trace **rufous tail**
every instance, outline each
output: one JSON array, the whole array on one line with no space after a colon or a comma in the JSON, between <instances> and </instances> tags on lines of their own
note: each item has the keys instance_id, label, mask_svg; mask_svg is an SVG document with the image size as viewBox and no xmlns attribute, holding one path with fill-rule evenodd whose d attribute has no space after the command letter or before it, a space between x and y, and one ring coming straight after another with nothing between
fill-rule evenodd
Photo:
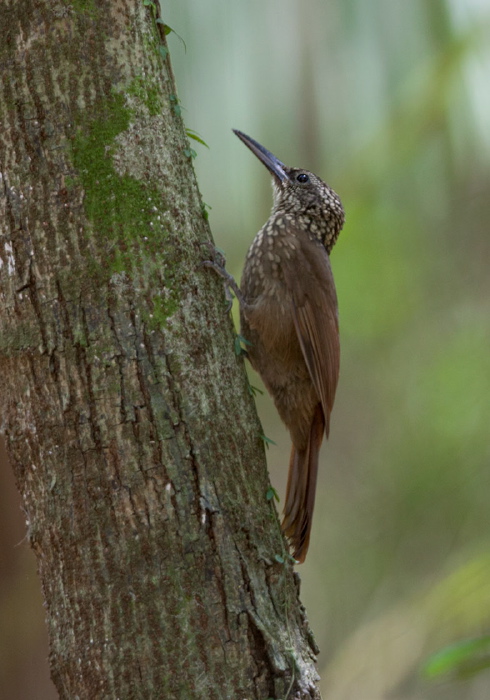
<instances>
[{"instance_id":1,"label":"rufous tail","mask_svg":"<svg viewBox=\"0 0 490 700\"><path fill-rule=\"evenodd\" d=\"M325 422L322 407L318 404L311 424L307 447L303 450L298 450L292 445L282 528L293 550L293 556L300 564L304 561L308 550L314 509L320 447L322 442L325 428Z\"/></svg>"}]
</instances>

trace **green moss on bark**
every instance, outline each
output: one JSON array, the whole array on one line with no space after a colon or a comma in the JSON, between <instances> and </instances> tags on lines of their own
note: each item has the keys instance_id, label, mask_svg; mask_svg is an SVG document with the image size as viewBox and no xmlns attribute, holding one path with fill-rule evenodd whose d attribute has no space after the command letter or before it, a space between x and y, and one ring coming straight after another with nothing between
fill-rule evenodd
<instances>
[{"instance_id":1,"label":"green moss on bark","mask_svg":"<svg viewBox=\"0 0 490 700\"><path fill-rule=\"evenodd\" d=\"M155 116L161 112L163 100L162 101L161 90L158 85L138 75L131 83L127 90L127 94L134 96L147 107L150 116Z\"/></svg>"},{"instance_id":2,"label":"green moss on bark","mask_svg":"<svg viewBox=\"0 0 490 700\"><path fill-rule=\"evenodd\" d=\"M96 11L95 0L65 0L65 4L71 7L79 12L83 12L91 14L95 14Z\"/></svg>"},{"instance_id":3,"label":"green moss on bark","mask_svg":"<svg viewBox=\"0 0 490 700\"><path fill-rule=\"evenodd\" d=\"M115 138L129 128L133 114L122 94L115 93L93 110L79 115L76 133L72 143L73 162L84 192L84 211L94 230L95 235L105 253L103 268L97 264L92 264L88 274L107 280L115 273L125 273L131 276L134 268L144 269L146 281L152 289L159 290L152 299L154 311L147 318L152 328L160 328L177 308L180 291L177 284L176 275L169 272L173 262L173 251L168 246L169 237L162 220L162 204L161 193L157 188L130 175L117 172L114 165L113 156L118 146ZM129 93L135 95L145 103L150 113L159 109L160 99L156 88L145 86L142 80L136 79L130 86ZM169 275L171 284L165 284Z\"/></svg>"},{"instance_id":4,"label":"green moss on bark","mask_svg":"<svg viewBox=\"0 0 490 700\"><path fill-rule=\"evenodd\" d=\"M116 172L112 158L116 147L115 140L118 135L129 128L132 112L126 107L123 95L113 94L102 104L97 105L96 115L81 113L77 131L72 145L74 166L77 170L84 193L84 211L100 237L107 240L118 240L129 246L133 240L143 240L145 234L150 231L156 220L154 206L159 200L159 192L129 175L121 175Z\"/></svg>"}]
</instances>

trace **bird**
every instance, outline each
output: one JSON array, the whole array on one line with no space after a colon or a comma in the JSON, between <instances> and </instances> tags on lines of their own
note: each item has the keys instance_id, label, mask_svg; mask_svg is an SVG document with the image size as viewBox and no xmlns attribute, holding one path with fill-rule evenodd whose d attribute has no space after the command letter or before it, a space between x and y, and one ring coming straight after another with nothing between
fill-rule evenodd
<instances>
[{"instance_id":1,"label":"bird","mask_svg":"<svg viewBox=\"0 0 490 700\"><path fill-rule=\"evenodd\" d=\"M292 443L282 525L282 529L297 563L304 562L309 546L314 507L320 449L324 435L328 438L332 411L339 375L340 351L337 295L329 256L344 224L344 211L339 195L311 171L287 166L255 140L238 130L232 130L272 174L273 204L270 216L253 240L246 256L240 287L224 272L240 303L240 334L246 340L248 360L260 376L290 434Z\"/></svg>"}]
</instances>

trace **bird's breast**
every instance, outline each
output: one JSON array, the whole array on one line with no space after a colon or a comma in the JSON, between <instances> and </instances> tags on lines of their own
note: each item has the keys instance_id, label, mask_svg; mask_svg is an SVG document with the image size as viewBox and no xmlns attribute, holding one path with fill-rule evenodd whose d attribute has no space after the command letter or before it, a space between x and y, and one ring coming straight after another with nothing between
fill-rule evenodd
<instances>
[{"instance_id":1,"label":"bird's breast","mask_svg":"<svg viewBox=\"0 0 490 700\"><path fill-rule=\"evenodd\" d=\"M242 278L242 291L247 301L252 301L262 295L272 298L284 291L284 277L282 271L282 265L292 263L298 255L299 247L298 241L295 235L288 234L286 220L280 217L275 219L272 226L269 221L256 236L249 249L246 260Z\"/></svg>"}]
</instances>

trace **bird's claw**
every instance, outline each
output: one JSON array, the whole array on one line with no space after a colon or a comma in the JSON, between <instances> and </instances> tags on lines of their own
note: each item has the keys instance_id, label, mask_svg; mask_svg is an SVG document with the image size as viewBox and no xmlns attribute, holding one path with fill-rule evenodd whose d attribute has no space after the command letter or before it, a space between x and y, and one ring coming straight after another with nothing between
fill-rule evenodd
<instances>
[{"instance_id":1,"label":"bird's claw","mask_svg":"<svg viewBox=\"0 0 490 700\"><path fill-rule=\"evenodd\" d=\"M226 270L225 266L226 260L224 254L218 249L211 244L207 244L213 248L213 252L218 255L219 261L211 260L205 260L200 263L200 266L212 269L224 280L226 298L227 300L227 313L231 310L233 302L233 294L241 304L243 301L241 291L232 275Z\"/></svg>"},{"instance_id":2,"label":"bird's claw","mask_svg":"<svg viewBox=\"0 0 490 700\"><path fill-rule=\"evenodd\" d=\"M212 261L216 263L219 267L224 268L226 267L226 257L224 251L218 247L214 245L214 243L210 241L207 241L202 244L202 246L208 249Z\"/></svg>"}]
</instances>

